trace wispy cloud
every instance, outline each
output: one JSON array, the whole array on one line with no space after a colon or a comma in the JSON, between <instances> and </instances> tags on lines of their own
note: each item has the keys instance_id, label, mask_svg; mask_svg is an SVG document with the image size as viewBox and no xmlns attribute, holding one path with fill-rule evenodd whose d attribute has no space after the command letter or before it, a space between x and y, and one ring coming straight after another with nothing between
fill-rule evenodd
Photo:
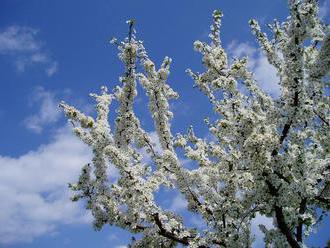
<instances>
[{"instance_id":1,"label":"wispy cloud","mask_svg":"<svg viewBox=\"0 0 330 248\"><path fill-rule=\"evenodd\" d=\"M48 76L52 76L57 71L58 67L58 63L52 59L48 52L45 50L44 45L38 38L38 30L29 27L15 26L10 26L0 33L0 54L5 55L11 56L14 61L17 71L24 72L28 66L41 65Z\"/></svg>"},{"instance_id":2,"label":"wispy cloud","mask_svg":"<svg viewBox=\"0 0 330 248\"><path fill-rule=\"evenodd\" d=\"M48 68L46 68L46 73L49 77L53 75L57 72L58 68L58 63L56 62L52 62Z\"/></svg>"},{"instance_id":3,"label":"wispy cloud","mask_svg":"<svg viewBox=\"0 0 330 248\"><path fill-rule=\"evenodd\" d=\"M325 0L320 3L319 11L319 15L321 19L323 19L328 15L330 7L330 0Z\"/></svg>"},{"instance_id":4,"label":"wispy cloud","mask_svg":"<svg viewBox=\"0 0 330 248\"><path fill-rule=\"evenodd\" d=\"M149 137L152 145L153 145L154 151L157 153L162 154L163 151L162 150L160 142L156 131L152 131L148 132ZM136 150L138 151L138 152L143 158L142 162L148 164L152 163L152 161L151 154L147 152L146 148L140 148Z\"/></svg>"},{"instance_id":5,"label":"wispy cloud","mask_svg":"<svg viewBox=\"0 0 330 248\"><path fill-rule=\"evenodd\" d=\"M0 221L1 225L0 232L0 246L7 244L21 242L28 242L41 235L49 234L55 231L57 226L61 224L78 223L90 222L90 219L84 210L77 204L72 203L69 198L71 194L67 188L67 182L75 182L83 165L90 161L91 155L90 150L75 137L67 127L59 130L54 136L53 141L18 157L0 156Z\"/></svg>"},{"instance_id":6,"label":"wispy cloud","mask_svg":"<svg viewBox=\"0 0 330 248\"><path fill-rule=\"evenodd\" d=\"M248 65L253 73L256 80L261 88L266 92L274 97L279 96L280 92L279 79L277 75L276 69L271 65L269 63L266 57L261 50L254 47L248 43L240 43L236 41L232 41L228 47L230 57L239 58L246 56L248 57Z\"/></svg>"},{"instance_id":7,"label":"wispy cloud","mask_svg":"<svg viewBox=\"0 0 330 248\"><path fill-rule=\"evenodd\" d=\"M2 53L15 52L24 52L29 51L33 52L37 51L41 49L41 44L35 39L35 35L36 37L38 31L34 29L28 27L10 26L4 32L0 33L0 52Z\"/></svg>"},{"instance_id":8,"label":"wispy cloud","mask_svg":"<svg viewBox=\"0 0 330 248\"><path fill-rule=\"evenodd\" d=\"M251 231L255 238L253 245L254 248L260 248L265 247L264 239L264 235L262 231L260 230L259 225L264 225L267 229L271 229L274 228L273 221L273 219L265 216L258 213L254 219L252 219L251 227Z\"/></svg>"},{"instance_id":9,"label":"wispy cloud","mask_svg":"<svg viewBox=\"0 0 330 248\"><path fill-rule=\"evenodd\" d=\"M183 210L187 209L188 202L187 201L181 194L179 194L174 197L170 207L171 210L175 212L179 212Z\"/></svg>"},{"instance_id":10,"label":"wispy cloud","mask_svg":"<svg viewBox=\"0 0 330 248\"><path fill-rule=\"evenodd\" d=\"M31 104L33 105L37 104L41 106L40 107L39 112L28 117L24 121L25 127L37 133L41 133L43 131L43 127L50 124L54 123L60 118L61 114L58 107L58 100L56 100L54 95L52 92L48 91L41 87L38 87L35 91L31 98Z\"/></svg>"}]
</instances>

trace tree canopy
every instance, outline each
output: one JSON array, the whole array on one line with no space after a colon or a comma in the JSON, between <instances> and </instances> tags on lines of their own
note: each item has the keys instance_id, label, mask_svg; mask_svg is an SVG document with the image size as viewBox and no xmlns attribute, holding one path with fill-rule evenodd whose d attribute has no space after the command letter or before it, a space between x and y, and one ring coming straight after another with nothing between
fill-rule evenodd
<instances>
[{"instance_id":1,"label":"tree canopy","mask_svg":"<svg viewBox=\"0 0 330 248\"><path fill-rule=\"evenodd\" d=\"M89 116L62 101L61 106L73 126L73 131L80 139L91 147L94 157L90 164L84 165L78 182L69 186L76 192L72 200L86 199L86 208L93 213L95 229L99 229L106 224L118 226L135 234L140 232L141 238L133 240L130 247L174 247L179 244L191 247L248 247L252 246L251 222L257 213L273 219L274 228L259 227L265 235L265 242L268 247L304 247L304 240L328 212L330 207L330 161L329 102L327 78L330 70L330 29L319 19L317 0L293 0L289 2L290 16L283 22L275 21L269 25L272 37L268 38L254 18L249 22L252 32L271 65L275 67L280 81L281 93L278 98L271 97L260 88L248 66L248 57L236 58L230 62L220 40L222 11L213 11L213 23L209 34L210 42L196 41L193 48L201 54L205 72L199 73L187 70L196 85L206 96L213 107L216 121L205 120L213 140L198 137L191 126L185 134L172 134L170 122L173 117L168 100L177 99L178 95L167 82L170 71L171 58L165 57L159 69L149 57L143 43L136 38L133 20L128 21L129 29L128 37L123 41L112 40L119 50L119 57L126 69L120 79L121 84L110 94L105 86L99 94L90 94L96 101L97 118ZM177 188L188 202L188 210L201 216L207 225L205 230L185 227L181 215L165 209L155 201L155 195L160 187ZM149 100L149 109L160 144L161 149L157 149L148 132L142 126L134 111L138 83L142 86ZM114 99L119 104L116 113L115 126L111 129L109 121L109 106ZM199 167L192 169L184 167L177 154L179 150L183 151L186 158L197 163ZM120 178L114 182L109 181L107 168L110 163L119 170Z\"/></svg>"}]
</instances>

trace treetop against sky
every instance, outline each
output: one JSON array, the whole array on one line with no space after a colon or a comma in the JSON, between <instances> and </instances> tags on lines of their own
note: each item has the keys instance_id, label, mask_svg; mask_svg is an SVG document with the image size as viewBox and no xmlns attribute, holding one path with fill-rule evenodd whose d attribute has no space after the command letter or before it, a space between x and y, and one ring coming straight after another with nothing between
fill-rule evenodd
<instances>
[{"instance_id":1,"label":"treetop against sky","mask_svg":"<svg viewBox=\"0 0 330 248\"><path fill-rule=\"evenodd\" d=\"M0 117L2 121L0 160L0 216L0 247L126 247L130 242L133 247L174 247L178 245L194 247L264 247L266 243L279 247L324 246L328 238L329 182L329 104L327 84L329 70L330 44L328 21L329 1L248 1L179 1L156 2L152 1L102 1L92 4L88 2L2 1L1 6L0 36L1 90ZM59 102L70 122L66 121L58 106Z\"/></svg>"}]
</instances>

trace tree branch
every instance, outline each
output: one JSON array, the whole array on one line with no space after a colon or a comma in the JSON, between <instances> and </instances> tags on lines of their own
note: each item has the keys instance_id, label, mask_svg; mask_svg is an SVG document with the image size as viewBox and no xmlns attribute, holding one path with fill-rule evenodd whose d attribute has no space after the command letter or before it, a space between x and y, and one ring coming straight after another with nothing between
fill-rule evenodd
<instances>
[{"instance_id":1,"label":"tree branch","mask_svg":"<svg viewBox=\"0 0 330 248\"><path fill-rule=\"evenodd\" d=\"M303 220L300 216L298 219L298 225L296 231L296 238L298 242L302 242L302 238L303 224ZM304 214L307 208L307 198L303 198L301 201L300 205L299 212L300 215Z\"/></svg>"},{"instance_id":2,"label":"tree branch","mask_svg":"<svg viewBox=\"0 0 330 248\"><path fill-rule=\"evenodd\" d=\"M159 217L159 214L157 213L153 215L153 216L155 223L159 229L159 231L158 233L162 236L177 242L182 244L185 245L189 245L189 238L194 238L194 236L188 236L181 238L180 238L173 233L168 231L164 228L162 223Z\"/></svg>"},{"instance_id":3,"label":"tree branch","mask_svg":"<svg viewBox=\"0 0 330 248\"><path fill-rule=\"evenodd\" d=\"M282 233L286 238L291 247L296 248L301 248L298 242L294 238L291 231L285 221L285 217L283 212L283 208L277 205L275 201L274 205L275 215L278 227ZM276 197L278 196L278 189L277 189L273 186L269 180L266 180L266 183L268 187L270 194Z\"/></svg>"}]
</instances>

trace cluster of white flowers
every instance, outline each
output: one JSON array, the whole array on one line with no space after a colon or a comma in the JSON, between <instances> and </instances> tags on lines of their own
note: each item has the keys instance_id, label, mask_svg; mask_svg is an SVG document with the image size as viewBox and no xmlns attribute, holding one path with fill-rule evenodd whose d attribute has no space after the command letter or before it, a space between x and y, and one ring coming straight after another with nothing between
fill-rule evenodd
<instances>
[{"instance_id":1,"label":"cluster of white flowers","mask_svg":"<svg viewBox=\"0 0 330 248\"><path fill-rule=\"evenodd\" d=\"M281 95L279 99L274 99L266 94L258 85L247 65L248 58L237 58L230 64L219 37L222 13L214 10L210 35L211 43L198 41L194 43L195 50L201 53L206 72L198 74L188 70L198 88L209 98L217 118L214 122L204 119L214 141L198 138L191 127L186 134L178 134L174 137L171 132L170 121L173 115L169 109L169 100L179 96L167 83L171 59L166 57L158 71L149 57L141 41L136 40L133 21L129 21L129 37L122 42L112 41L119 48L119 56L125 67L125 73L120 79L122 86L116 88L114 94L109 94L106 88L102 88L102 95L90 94L96 101L97 118L93 118L64 103L60 103L67 117L73 124L75 134L93 149L94 157L91 164L83 167L78 183L69 186L77 192L73 200L85 199L95 218L95 227L100 228L105 224L115 225L135 233L143 233L142 239L132 241L131 247L174 247L178 244L191 247L250 247L253 241L251 234L251 221L258 213L274 219L274 229L259 226L265 234L265 241L268 247L304 247L304 240L321 218L318 209L324 214L330 209L330 161L329 98L324 80L330 72L330 29L319 20L317 0L294 0L289 2L290 16L283 24L276 21L270 26L274 37L270 41L255 19L250 21L252 31L269 61L276 69L280 79ZM176 187L188 201L188 210L202 216L207 226L205 230L190 229L184 226L182 218L173 212L164 209L153 199L160 186ZM137 81L141 84L149 99L149 108L161 146L161 152L155 147L147 131L143 129L134 111L133 105L137 92ZM108 122L109 106L113 98L120 102L113 132ZM176 154L179 149L183 150L187 159L194 161L199 165L197 169L188 169L183 166ZM112 183L108 180L107 166L110 162L119 170L120 178ZM139 152L140 147L146 149L152 161L147 164ZM244 85L248 93L240 91L240 83ZM137 73L138 64L144 69Z\"/></svg>"}]
</instances>

